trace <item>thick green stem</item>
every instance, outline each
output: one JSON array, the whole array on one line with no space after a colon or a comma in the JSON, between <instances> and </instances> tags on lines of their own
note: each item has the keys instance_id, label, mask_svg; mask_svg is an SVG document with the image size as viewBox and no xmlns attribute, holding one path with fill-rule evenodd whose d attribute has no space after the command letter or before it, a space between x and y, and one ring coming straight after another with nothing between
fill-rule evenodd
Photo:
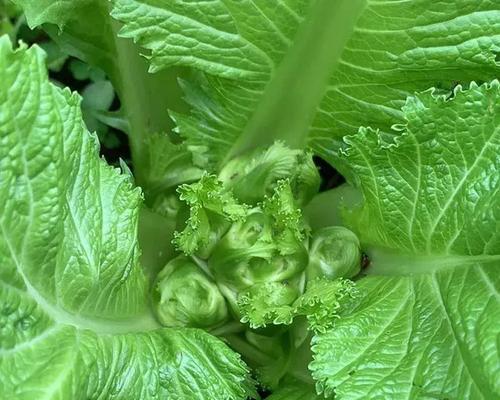
<instances>
[{"instance_id":1,"label":"thick green stem","mask_svg":"<svg viewBox=\"0 0 500 400\"><path fill-rule=\"evenodd\" d=\"M304 208L304 214L310 226L314 231L324 227L343 225L342 212L342 207L352 208L362 203L363 199L362 194L360 190L346 183L336 188L317 194L308 205Z\"/></svg>"},{"instance_id":2,"label":"thick green stem","mask_svg":"<svg viewBox=\"0 0 500 400\"><path fill-rule=\"evenodd\" d=\"M176 109L181 97L180 89L177 84L178 70L171 69L155 74L149 74L147 62L140 54L140 50L132 41L116 37L120 29L120 24L113 20L111 24L116 38L115 43L117 60L115 64L116 69L112 77L130 126L129 141L134 169L134 173L137 183L143 187L146 173L142 170L146 164L145 160L147 149L146 139L150 134L160 132L169 132L174 127L173 122L168 116L168 109Z\"/></svg>"},{"instance_id":3,"label":"thick green stem","mask_svg":"<svg viewBox=\"0 0 500 400\"><path fill-rule=\"evenodd\" d=\"M232 348L244 357L246 361L252 364L257 365L265 365L271 363L276 360L262 352L242 338L236 335L228 335L223 337Z\"/></svg>"},{"instance_id":4,"label":"thick green stem","mask_svg":"<svg viewBox=\"0 0 500 400\"><path fill-rule=\"evenodd\" d=\"M176 253L174 248L171 242L175 228L175 221L167 219L143 206L139 215L138 234L139 242L141 250L141 264L151 283L153 282L159 272L166 264L170 260L175 257Z\"/></svg>"},{"instance_id":5,"label":"thick green stem","mask_svg":"<svg viewBox=\"0 0 500 400\"><path fill-rule=\"evenodd\" d=\"M366 4L366 0L319 0L312 10L298 35L297 39L281 64L277 69L265 91L263 98L245 130L228 154L229 159L254 147L268 145L277 140L283 140L290 146L296 148L305 148L309 128L320 102L323 97L331 75L337 66L345 46L353 31L356 22Z\"/></svg>"}]
</instances>

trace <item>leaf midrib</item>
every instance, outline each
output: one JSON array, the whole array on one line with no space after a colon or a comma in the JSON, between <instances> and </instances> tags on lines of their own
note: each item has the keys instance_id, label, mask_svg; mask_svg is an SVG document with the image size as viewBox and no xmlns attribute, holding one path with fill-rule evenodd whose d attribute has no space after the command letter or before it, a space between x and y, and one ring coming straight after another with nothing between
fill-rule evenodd
<instances>
[{"instance_id":1,"label":"leaf midrib","mask_svg":"<svg viewBox=\"0 0 500 400\"><path fill-rule=\"evenodd\" d=\"M370 247L364 250L368 255L371 261L370 266L366 272L371 275L379 275L398 276L427 274L454 268L459 267L469 267L475 264L488 264L496 262L500 264L500 254L461 255L445 254L419 254L398 252L394 250L375 247Z\"/></svg>"},{"instance_id":2,"label":"leaf midrib","mask_svg":"<svg viewBox=\"0 0 500 400\"><path fill-rule=\"evenodd\" d=\"M311 10L298 33L296 38L268 83L256 108L244 129L225 157L226 162L235 156L256 147L268 145L277 140L284 140L290 147L305 148L309 129L316 111L323 97L331 75L340 61L342 52L354 29L355 23L366 6L366 0L345 0L334 2L327 0L320 0ZM305 87L300 83L306 81L309 84Z\"/></svg>"}]
</instances>

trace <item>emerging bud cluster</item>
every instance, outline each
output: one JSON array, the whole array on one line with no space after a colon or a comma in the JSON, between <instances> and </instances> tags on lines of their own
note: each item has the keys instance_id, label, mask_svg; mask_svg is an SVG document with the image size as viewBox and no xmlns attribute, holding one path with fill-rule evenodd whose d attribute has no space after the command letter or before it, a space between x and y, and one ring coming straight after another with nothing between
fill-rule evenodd
<instances>
[{"instance_id":1,"label":"emerging bud cluster","mask_svg":"<svg viewBox=\"0 0 500 400\"><path fill-rule=\"evenodd\" d=\"M180 198L187 206L187 222L175 236L174 243L184 254L169 262L156 278L156 312L161 323L167 326L217 327L226 322L230 313L236 319L258 327L274 315L279 315L285 324L301 312L298 307L310 281L320 278L330 280L357 275L360 268L360 254L359 241L353 233L343 227L328 227L312 234L300 210L318 192L320 177L309 153L289 149L279 142L264 151L257 151L237 158L228 163L218 177L206 174L197 182L179 187ZM259 310L259 306L267 307L272 304L273 311Z\"/></svg>"}]
</instances>

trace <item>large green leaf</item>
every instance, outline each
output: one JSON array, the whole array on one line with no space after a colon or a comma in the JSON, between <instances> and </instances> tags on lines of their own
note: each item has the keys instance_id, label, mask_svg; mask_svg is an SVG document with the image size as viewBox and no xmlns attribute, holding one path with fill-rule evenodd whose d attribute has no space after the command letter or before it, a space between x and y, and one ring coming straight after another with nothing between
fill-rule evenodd
<instances>
[{"instance_id":1,"label":"large green leaf","mask_svg":"<svg viewBox=\"0 0 500 400\"><path fill-rule=\"evenodd\" d=\"M343 155L364 197L363 205L347 211L344 220L359 236L371 259L370 275L359 280L359 289L367 294L354 313L341 319L329 333L315 337L313 347L315 358L311 366L319 389L344 399L389 398L434 398L491 399L500 397L500 372L498 340L500 336L500 227L498 223L500 219L500 83L495 81L478 87L474 82L469 90L455 89L452 100L426 92L409 99L403 109L407 123L400 127L396 142L388 142L375 131L364 129L357 135L345 138L350 147Z\"/></svg>"},{"instance_id":2,"label":"large green leaf","mask_svg":"<svg viewBox=\"0 0 500 400\"><path fill-rule=\"evenodd\" d=\"M180 132L197 151L204 148L212 165L218 165L236 152L258 144L267 144L276 138L286 139L290 145L301 146L304 135L309 135L310 145L320 154L331 161L335 160L342 136L355 133L360 125L372 126L392 136L391 125L403 119L401 109L407 96L433 86L449 90L458 82L467 83L472 80L490 80L498 76L498 62L494 60L500 49L500 11L496 0L449 0L367 1L321 0L244 1L234 0L193 1L179 0L116 0L112 16L125 23L120 35L132 38L151 52L150 59L152 70L156 71L171 65L188 66L205 73L198 78L184 83L187 99L194 109L190 116L173 114ZM363 13L355 22L361 8Z\"/></svg>"},{"instance_id":3,"label":"large green leaf","mask_svg":"<svg viewBox=\"0 0 500 400\"><path fill-rule=\"evenodd\" d=\"M79 95L57 88L48 82L43 53L39 48L12 50L9 39L5 36L0 39L0 236L0 397L7 399L128 399L132 398L149 399L245 399L250 389L246 369L237 355L216 339L200 331L159 329L148 308L148 286L138 261L139 252L136 236L138 211L141 200L140 189L133 188L129 178L99 159L97 138L86 131L81 118Z\"/></svg>"},{"instance_id":4,"label":"large green leaf","mask_svg":"<svg viewBox=\"0 0 500 400\"><path fill-rule=\"evenodd\" d=\"M457 264L448 272L440 272L419 275L414 277L369 277L360 281L359 288L368 294L354 314L343 318L330 333L314 337L313 344L315 359L311 365L315 379L319 381L318 390L331 394L335 393L339 399L368 399L383 398L406 399L494 399L500 396L500 377L498 344L500 311L498 295L500 284L498 271L500 263L489 265L476 264L468 268Z\"/></svg>"},{"instance_id":5,"label":"large green leaf","mask_svg":"<svg viewBox=\"0 0 500 400\"><path fill-rule=\"evenodd\" d=\"M495 80L491 85L478 87L473 83L471 89L466 91L457 88L452 99L433 95L433 90L409 98L403 110L407 124L395 127L399 136L394 143L386 141L376 132L371 129L361 129L359 134L344 139L351 148L345 152L345 158L356 178L355 184L362 189L365 201L362 208L353 210L345 217L345 221L356 228L362 241L370 247L381 247L428 256L481 256L499 254L500 238L497 222L500 218L499 185L500 107L499 100L499 83Z\"/></svg>"}]
</instances>

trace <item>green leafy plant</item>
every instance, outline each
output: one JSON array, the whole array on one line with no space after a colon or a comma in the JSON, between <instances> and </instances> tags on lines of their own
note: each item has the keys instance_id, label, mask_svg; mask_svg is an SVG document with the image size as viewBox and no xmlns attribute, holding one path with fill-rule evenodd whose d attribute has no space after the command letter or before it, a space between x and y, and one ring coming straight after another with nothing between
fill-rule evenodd
<instances>
[{"instance_id":1,"label":"green leafy plant","mask_svg":"<svg viewBox=\"0 0 500 400\"><path fill-rule=\"evenodd\" d=\"M396 1L354 0L213 1L161 0L16 0L0 6L0 104L0 395L1 399L310 399L492 399L500 397L499 326L500 210L500 70L500 10L494 0ZM111 148L109 125L128 133L132 165L114 169L99 157L99 139ZM321 179L314 157L319 156L343 174L346 184L320 193ZM15 44L17 20L23 21L52 38L48 45ZM48 80L63 64L76 80L88 81L83 97ZM45 62L54 45L61 63ZM109 112L116 91L122 109Z\"/></svg>"}]
</instances>

